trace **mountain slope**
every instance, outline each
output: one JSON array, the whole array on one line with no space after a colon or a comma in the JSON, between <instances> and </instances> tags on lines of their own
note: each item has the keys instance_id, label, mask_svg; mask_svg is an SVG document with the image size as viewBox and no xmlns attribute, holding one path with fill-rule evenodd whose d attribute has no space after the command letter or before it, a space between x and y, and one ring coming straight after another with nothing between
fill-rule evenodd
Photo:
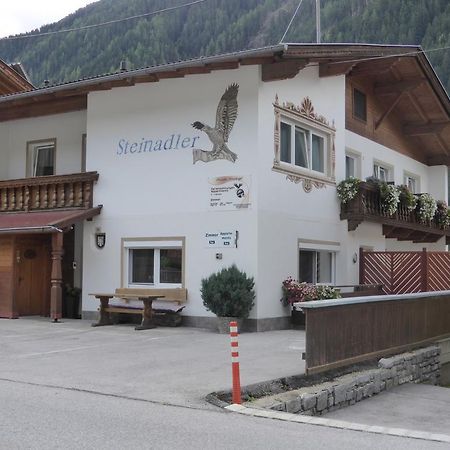
<instances>
[{"instance_id":1,"label":"mountain slope","mask_svg":"<svg viewBox=\"0 0 450 450\"><path fill-rule=\"evenodd\" d=\"M40 86L45 78L53 82L60 82L117 70L121 59L128 60L129 66L134 68L201 56L269 45L278 43L297 5L298 0L208 0L200 4L140 19L135 19L87 30L40 37L0 41L0 58L9 61L21 61L27 69L34 83ZM322 42L357 42L403 44L421 44L425 48L432 48L450 46L450 2L446 0L322 0ZM39 32L47 32L95 24L146 13L185 3L190 0L101 0L79 10L56 23L42 27ZM304 0L297 16L285 39L286 42L313 42L315 38L314 0ZM450 89L450 50L431 52L429 56L446 88Z\"/></svg>"}]
</instances>

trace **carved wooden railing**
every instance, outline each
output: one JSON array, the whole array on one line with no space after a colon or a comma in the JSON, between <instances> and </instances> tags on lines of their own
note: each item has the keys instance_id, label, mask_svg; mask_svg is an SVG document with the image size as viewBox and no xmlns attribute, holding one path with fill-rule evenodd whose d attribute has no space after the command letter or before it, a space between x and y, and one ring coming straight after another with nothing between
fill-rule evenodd
<instances>
[{"instance_id":1,"label":"carved wooden railing","mask_svg":"<svg viewBox=\"0 0 450 450\"><path fill-rule=\"evenodd\" d=\"M432 234L437 236L450 235L450 229L443 229L435 220L425 223L419 220L415 211L409 210L404 204L400 202L396 212L391 216L383 206L378 187L372 183L362 182L359 187L359 191L356 197L346 204L341 204L341 210L340 219L348 219L348 230L352 231L356 229L360 223L367 221L381 223L391 230L395 228L414 231L418 232L415 234L411 234L411 240L416 240L417 233ZM408 238L408 233L394 233L390 237L401 238Z\"/></svg>"},{"instance_id":2,"label":"carved wooden railing","mask_svg":"<svg viewBox=\"0 0 450 450\"><path fill-rule=\"evenodd\" d=\"M62 209L69 209L74 208L78 209L89 208L93 207L93 188L94 182L98 180L98 172L87 172L83 173L64 175L46 176L30 178L0 181L0 212L11 212Z\"/></svg>"}]
</instances>

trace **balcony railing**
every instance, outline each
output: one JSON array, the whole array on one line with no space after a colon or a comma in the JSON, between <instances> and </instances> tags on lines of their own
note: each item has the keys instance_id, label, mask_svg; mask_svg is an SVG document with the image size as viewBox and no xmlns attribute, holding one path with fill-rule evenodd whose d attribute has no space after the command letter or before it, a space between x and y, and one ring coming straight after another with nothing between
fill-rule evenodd
<instances>
[{"instance_id":1,"label":"balcony railing","mask_svg":"<svg viewBox=\"0 0 450 450\"><path fill-rule=\"evenodd\" d=\"M93 205L93 185L99 176L97 172L87 172L83 173L64 175L46 176L30 178L0 181L0 212L23 212L41 210L70 209L76 209L91 208Z\"/></svg>"},{"instance_id":2,"label":"balcony railing","mask_svg":"<svg viewBox=\"0 0 450 450\"><path fill-rule=\"evenodd\" d=\"M359 192L355 198L346 204L342 204L340 218L348 220L348 230L353 231L364 221L379 223L383 225L383 234L388 238L395 238L399 240L409 240L415 242L435 242L443 236L450 236L450 229L441 227L435 220L425 223L420 221L415 212L410 210L400 202L396 212L390 216L383 206L378 187L370 183L362 182L359 187Z\"/></svg>"}]
</instances>

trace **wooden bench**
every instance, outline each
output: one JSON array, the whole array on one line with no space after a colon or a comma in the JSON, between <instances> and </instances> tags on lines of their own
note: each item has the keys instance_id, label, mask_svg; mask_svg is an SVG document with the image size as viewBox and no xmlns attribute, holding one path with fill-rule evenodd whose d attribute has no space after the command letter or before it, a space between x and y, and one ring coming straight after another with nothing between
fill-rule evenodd
<instances>
[{"instance_id":1,"label":"wooden bench","mask_svg":"<svg viewBox=\"0 0 450 450\"><path fill-rule=\"evenodd\" d=\"M112 325L111 313L143 314L141 324L134 329L141 330L153 328L156 326L154 318L153 301L159 299L169 302L174 302L180 305L187 301L187 290L183 288L151 289L117 288L113 294L98 293L90 294L100 300L100 317L97 323L92 324L92 326L99 326ZM110 305L109 303L112 298L124 299L126 304L122 305ZM131 300L138 300L143 302L142 307L131 305ZM164 310L157 310L155 314L164 314Z\"/></svg>"}]
</instances>

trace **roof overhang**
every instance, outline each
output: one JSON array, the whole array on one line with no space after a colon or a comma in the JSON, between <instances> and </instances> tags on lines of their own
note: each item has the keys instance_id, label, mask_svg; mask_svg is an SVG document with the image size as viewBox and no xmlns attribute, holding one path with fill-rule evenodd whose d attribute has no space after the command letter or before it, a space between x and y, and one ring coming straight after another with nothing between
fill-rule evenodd
<instances>
[{"instance_id":1,"label":"roof overhang","mask_svg":"<svg viewBox=\"0 0 450 450\"><path fill-rule=\"evenodd\" d=\"M12 94L23 91L29 91L35 88L26 77L25 72L20 64L7 65L4 61L0 60L0 95Z\"/></svg>"},{"instance_id":2,"label":"roof overhang","mask_svg":"<svg viewBox=\"0 0 450 450\"><path fill-rule=\"evenodd\" d=\"M0 213L0 234L20 234L43 233L48 233L63 232L74 224L79 223L87 219L91 219L101 213L102 205L97 207L86 209L49 211L8 213Z\"/></svg>"},{"instance_id":3,"label":"roof overhang","mask_svg":"<svg viewBox=\"0 0 450 450\"><path fill-rule=\"evenodd\" d=\"M320 77L347 74L353 71L363 73L368 68L373 71L380 67L388 67L398 60L413 59L418 68L424 83L428 86L432 99L441 109L444 114L437 125L432 121L431 125L441 126L450 121L450 100L443 86L426 56L418 46L363 44L299 44L291 43L201 58L99 76L58 85L50 86L0 97L0 121L87 109L87 95L91 92L108 90L117 87L132 86L139 83L148 83L170 78L181 78L191 75L209 73L216 70L228 70L247 65L261 65L262 81L270 81L291 78L298 74L305 66L318 65ZM444 155L439 156L439 160L447 160Z\"/></svg>"}]
</instances>

